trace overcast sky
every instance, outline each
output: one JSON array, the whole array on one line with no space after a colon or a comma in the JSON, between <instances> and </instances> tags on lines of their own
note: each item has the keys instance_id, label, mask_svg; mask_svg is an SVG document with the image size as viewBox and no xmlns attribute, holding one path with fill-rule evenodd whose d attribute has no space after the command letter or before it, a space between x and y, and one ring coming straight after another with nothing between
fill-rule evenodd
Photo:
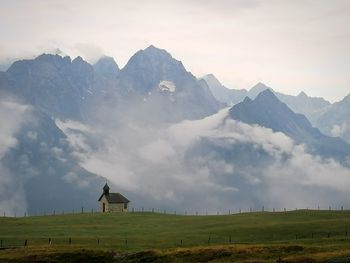
<instances>
[{"instance_id":1,"label":"overcast sky","mask_svg":"<svg viewBox=\"0 0 350 263\"><path fill-rule=\"evenodd\" d=\"M187 69L197 76L209 73L216 75L222 83L231 88L249 88L260 81L279 91L291 94L297 94L302 90L313 96L322 96L331 101L339 100L350 92L350 0L297 0L293 1L275 0L260 1L256 0L147 0L105 0L101 1L85 0L30 0L0 0L0 64L6 64L14 58L31 57L44 52L53 52L58 48L72 57L80 55L92 63L101 54L113 56L122 68L131 55L151 44L167 50L176 58L182 61Z\"/></svg>"}]
</instances>

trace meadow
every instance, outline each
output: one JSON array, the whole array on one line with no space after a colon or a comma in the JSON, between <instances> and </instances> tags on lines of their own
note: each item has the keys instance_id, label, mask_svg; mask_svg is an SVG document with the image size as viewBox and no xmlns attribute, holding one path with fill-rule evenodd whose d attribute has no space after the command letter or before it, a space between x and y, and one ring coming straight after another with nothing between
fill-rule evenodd
<instances>
[{"instance_id":1,"label":"meadow","mask_svg":"<svg viewBox=\"0 0 350 263\"><path fill-rule=\"evenodd\" d=\"M19 218L5 217L0 218L0 238L1 242L0 261L11 262L39 261L44 262L81 262L96 258L98 262L205 262L209 261L218 262L247 262L252 259L260 262L350 262L350 239L348 231L350 227L350 211L329 211L300 210L284 212L256 212L227 215L198 216L194 215L174 215L148 212L110 213L93 213L24 217Z\"/></svg>"}]
</instances>

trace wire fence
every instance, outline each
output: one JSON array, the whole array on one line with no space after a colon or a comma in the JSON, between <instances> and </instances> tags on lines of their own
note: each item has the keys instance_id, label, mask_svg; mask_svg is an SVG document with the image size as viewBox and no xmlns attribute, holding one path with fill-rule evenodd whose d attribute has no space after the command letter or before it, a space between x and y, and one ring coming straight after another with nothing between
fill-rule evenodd
<instances>
[{"instance_id":1,"label":"wire fence","mask_svg":"<svg viewBox=\"0 0 350 263\"><path fill-rule=\"evenodd\" d=\"M262 212L286 212L302 210L319 211L347 211L344 206L334 207L330 206L326 207L322 207L318 206L313 208L295 208L291 209L283 208L267 208L263 206L259 209L255 208L243 209L230 209L223 211L215 211L217 212L210 211L176 210L160 209L140 207L140 208L133 207L129 208L127 212L135 212L156 213L178 215L198 216L211 215L229 215L245 213ZM0 216L7 217L18 217L41 216L53 216L57 215L78 214L89 214L102 213L101 209L96 208L88 209L82 207L79 209L74 209L69 211L65 210L56 210L36 212L31 213L25 212L20 213L16 212L10 213L0 212Z\"/></svg>"},{"instance_id":2,"label":"wire fence","mask_svg":"<svg viewBox=\"0 0 350 263\"><path fill-rule=\"evenodd\" d=\"M325 242L337 239L346 242L350 242L347 223L344 221L341 225L335 226L330 225L325 229L320 230L319 228L309 229L300 231L287 229L279 230L271 230L256 232L246 229L244 234L235 232L234 230L228 228L227 232L213 233L205 233L204 229L199 233L186 233L186 231L179 232L179 235L164 238L161 234L156 233L152 235L125 236L121 235L116 237L110 236L97 236L100 234L84 236L76 236L65 233L59 234L49 234L46 236L34 237L30 235L16 234L16 236L0 235L0 249L40 246L57 247L68 246L86 248L94 248L98 247L128 250L137 249L165 248L182 247L219 245L232 244L249 244L271 242L287 242L291 243L315 241ZM128 213L154 213L172 215L190 216L229 215L244 213L275 213L279 212L286 213L292 210L282 209L267 209L263 206L258 210L249 209L243 210L239 209L235 211L228 210L225 212L210 213L206 212L202 213L194 211L189 212L185 211L171 211L163 209L130 208ZM102 213L95 209L88 210L81 208L70 213L64 212L58 213L54 210L50 213L37 214L37 216L54 216L72 214L89 214L93 215ZM309 212L326 211L349 212L342 206L337 209L333 209L329 205L328 209L321 210L321 208L311 209L293 209ZM22 217L35 216L24 213ZM4 213L5 218L7 213Z\"/></svg>"},{"instance_id":3,"label":"wire fence","mask_svg":"<svg viewBox=\"0 0 350 263\"><path fill-rule=\"evenodd\" d=\"M147 236L122 237L106 236L67 236L66 233L60 236L54 235L48 236L34 237L21 235L13 236L0 236L0 250L12 248L40 246L58 247L63 246L68 246L86 248L94 248L99 247L103 248L126 249L142 249L182 247L233 244L246 244L260 242L297 242L320 241L330 241L336 239L341 239L346 242L350 241L348 230L348 226L345 225L340 228L335 228L331 226L327 229L322 230L315 228L316 232L309 228L307 231L300 231L296 230L288 231L256 233L249 231L244 235L233 232L223 233L202 233L197 235L182 233L175 237L163 239L161 235ZM292 211L285 208L281 209L267 209L263 206L258 210L250 208L245 210L239 209L213 213L192 211L171 211L164 209L145 208L143 207L139 208L131 207L128 213L150 213L170 215L192 216L229 215L244 213L275 213L279 212L286 213ZM59 213L55 209L51 213L45 212L38 214L27 214L26 212L20 217L69 215L80 214L102 214L99 210L93 209L86 209L82 208L67 212L63 211ZM315 209L293 209L293 211L297 210L301 210L310 212L323 211L349 212L341 206L334 210L330 205L327 209L322 210L319 206ZM6 213L2 213L4 217L7 217ZM17 214L13 216L19 217Z\"/></svg>"},{"instance_id":4,"label":"wire fence","mask_svg":"<svg viewBox=\"0 0 350 263\"><path fill-rule=\"evenodd\" d=\"M72 237L66 236L19 238L21 237L8 237L0 239L0 249L21 248L37 246L62 247L68 246L86 248L103 248L128 249L134 249L167 248L182 247L220 245L241 244L256 244L257 242L247 240L246 238L240 238L235 236L234 234L228 235L208 234L207 236L195 237L189 235L172 239L162 240L161 237L148 237L152 239L142 239L135 237L124 238L104 237ZM263 240L263 243L283 242L290 243L294 243L312 241L325 241L340 240L350 242L348 230L335 230L330 231L313 231L305 233L273 234Z\"/></svg>"}]
</instances>

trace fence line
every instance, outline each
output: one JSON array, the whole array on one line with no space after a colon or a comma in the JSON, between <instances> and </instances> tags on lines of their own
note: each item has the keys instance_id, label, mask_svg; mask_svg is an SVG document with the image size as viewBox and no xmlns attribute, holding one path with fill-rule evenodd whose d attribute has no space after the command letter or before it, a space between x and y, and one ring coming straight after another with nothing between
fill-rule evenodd
<instances>
[{"instance_id":1,"label":"fence line","mask_svg":"<svg viewBox=\"0 0 350 263\"><path fill-rule=\"evenodd\" d=\"M0 238L0 249L19 248L31 246L69 246L73 245L81 247L97 246L106 247L112 246L116 248L130 248L143 246L148 243L152 244L152 247L157 247L157 241L158 241L161 246L165 245L170 248L172 247L191 246L236 244L256 244L256 242L236 237L232 234L228 233L224 235L215 235L208 233L206 237L191 237L190 235L180 236L175 240L164 243L164 240L143 240L122 237L116 238L109 237L104 238L98 237L73 237L69 236L61 237L57 237L19 238ZM314 231L303 233L288 234L270 235L270 238L260 239L259 242L290 241L305 241L310 240L317 241L340 238L350 240L347 229L344 231Z\"/></svg>"},{"instance_id":2,"label":"fence line","mask_svg":"<svg viewBox=\"0 0 350 263\"><path fill-rule=\"evenodd\" d=\"M229 215L245 213L268 212L274 213L281 212L288 212L301 210L314 211L337 211L335 212L344 211L348 211L342 206L335 208L330 207L323 209L319 206L312 208L296 208L292 209L282 208L278 209L274 207L268 209L264 206L262 206L261 209L254 209L251 207L248 209L244 210L240 208L238 209L229 209L225 211L219 211L209 213L208 211L191 211L185 210L181 211L177 210L171 210L140 207L140 208L131 207L128 212L135 213L133 212L149 213L168 214L188 216L192 216L225 215ZM20 213L16 212L11 214L6 212L0 213L3 217L12 217L47 216L65 215L78 214L88 214L103 213L98 209L85 209L83 206L79 209L74 209L68 212L64 210L58 212L54 208L51 213L45 210L40 213L35 213L30 214L26 211Z\"/></svg>"}]
</instances>

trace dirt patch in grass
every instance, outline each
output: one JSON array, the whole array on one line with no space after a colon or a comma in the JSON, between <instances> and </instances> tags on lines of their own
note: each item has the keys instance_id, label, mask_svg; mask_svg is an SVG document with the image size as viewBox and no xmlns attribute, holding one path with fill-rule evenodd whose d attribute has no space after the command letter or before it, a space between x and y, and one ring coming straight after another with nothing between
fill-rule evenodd
<instances>
[{"instance_id":1,"label":"dirt patch in grass","mask_svg":"<svg viewBox=\"0 0 350 263\"><path fill-rule=\"evenodd\" d=\"M79 250L81 251L68 252L64 252L48 254L30 255L15 259L1 259L0 262L19 263L29 262L42 263L59 263L63 262L68 263L78 263L83 262L87 263L102 262L100 263L114 262L113 259L114 254L110 252L93 251L85 250Z\"/></svg>"},{"instance_id":2,"label":"dirt patch in grass","mask_svg":"<svg viewBox=\"0 0 350 263\"><path fill-rule=\"evenodd\" d=\"M341 263L350 262L349 251L339 250L335 250L334 247L315 247L296 245L231 245L228 246L181 248L162 250L148 250L136 252L121 252L97 250L71 249L73 250L52 251L45 249L29 251L22 250L12 251L8 258L2 257L1 262L17 263L28 262L40 262L58 263L62 262L67 263L83 262L92 263L97 262L102 263L106 262L129 263L166 263L174 262L178 263L183 262L215 262L264 263L268 262L287 263Z\"/></svg>"}]
</instances>

